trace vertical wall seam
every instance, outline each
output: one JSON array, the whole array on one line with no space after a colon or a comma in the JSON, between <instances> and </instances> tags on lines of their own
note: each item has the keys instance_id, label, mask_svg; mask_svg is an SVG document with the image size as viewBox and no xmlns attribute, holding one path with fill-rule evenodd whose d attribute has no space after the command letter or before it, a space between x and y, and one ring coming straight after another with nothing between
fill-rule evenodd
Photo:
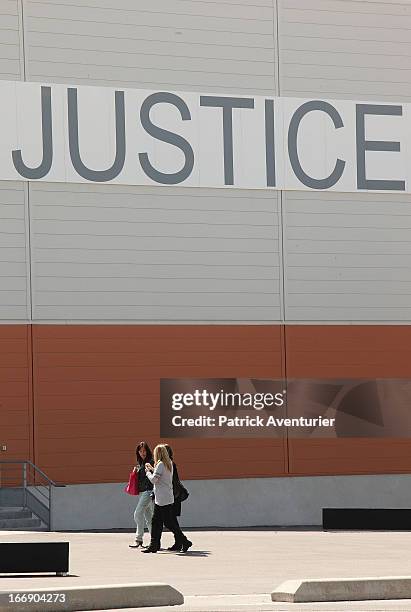
<instances>
[{"instance_id":1,"label":"vertical wall seam","mask_svg":"<svg viewBox=\"0 0 411 612\"><path fill-rule=\"evenodd\" d=\"M24 185L25 215L26 261L26 268L27 280L26 284L28 295L28 306L27 313L29 317L28 327L29 363L29 392L28 397L31 404L31 435L30 446L32 457L29 458L36 464L35 408L34 391L34 363L33 340L33 329L32 325L33 315L32 267L31 236L30 194L30 185L28 181ZM24 0L18 0L18 7L19 29L20 55L20 73L22 81L27 81L27 75L25 36Z\"/></svg>"},{"instance_id":2,"label":"vertical wall seam","mask_svg":"<svg viewBox=\"0 0 411 612\"><path fill-rule=\"evenodd\" d=\"M20 56L21 72L22 79L20 80L26 81L26 64L25 43L24 20L24 0L19 0L19 21L21 36L19 37L20 41L20 48L21 52Z\"/></svg>"},{"instance_id":3,"label":"vertical wall seam","mask_svg":"<svg viewBox=\"0 0 411 612\"><path fill-rule=\"evenodd\" d=\"M286 282L285 275L286 265L284 221L285 217L284 210L284 191L279 189L277 203L278 201L279 237L280 283L280 293L281 299L280 303L282 332L281 335L281 346L284 368L285 389L287 390L287 347L286 336L287 332L286 325ZM273 0L274 16L274 38L276 81L276 87L275 91L277 96L281 96L281 74L280 51L280 27L279 22L280 0ZM285 442L285 470L286 474L290 474L290 455L288 429L286 429ZM286 416L288 416L287 409L287 401L286 404Z\"/></svg>"},{"instance_id":4,"label":"vertical wall seam","mask_svg":"<svg viewBox=\"0 0 411 612\"><path fill-rule=\"evenodd\" d=\"M29 379L31 387L29 396L31 400L32 408L32 459L33 463L37 465L37 461L36 452L37 454L36 436L35 423L36 425L35 411L36 403L35 405L34 386L34 339L33 326L31 323L28 325L29 331L28 336L29 334L30 358L30 374Z\"/></svg>"},{"instance_id":5,"label":"vertical wall seam","mask_svg":"<svg viewBox=\"0 0 411 612\"><path fill-rule=\"evenodd\" d=\"M32 279L32 261L31 238L31 226L30 203L30 184L27 180L24 185L27 212L26 223L26 235L27 243L26 248L27 266L29 297L29 307L30 324L33 319L33 302ZM25 32L25 25L24 0L19 0L19 29L21 33L20 38L20 51L22 80L27 81L26 49Z\"/></svg>"}]
</instances>

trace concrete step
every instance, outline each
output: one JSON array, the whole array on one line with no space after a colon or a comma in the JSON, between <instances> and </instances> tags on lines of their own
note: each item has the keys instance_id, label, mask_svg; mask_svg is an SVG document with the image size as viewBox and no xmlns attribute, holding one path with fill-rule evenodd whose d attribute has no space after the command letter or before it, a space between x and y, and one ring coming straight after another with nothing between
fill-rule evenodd
<instances>
[{"instance_id":1,"label":"concrete step","mask_svg":"<svg viewBox=\"0 0 411 612\"><path fill-rule=\"evenodd\" d=\"M9 518L7 519L0 519L0 530L6 530L8 531L18 529L25 529L23 530L40 528L43 524L39 518Z\"/></svg>"},{"instance_id":2,"label":"concrete step","mask_svg":"<svg viewBox=\"0 0 411 612\"><path fill-rule=\"evenodd\" d=\"M29 509L21 508L9 508L0 508L0 521L7 519L19 519L32 518L32 514Z\"/></svg>"},{"instance_id":3,"label":"concrete step","mask_svg":"<svg viewBox=\"0 0 411 612\"><path fill-rule=\"evenodd\" d=\"M11 529L0 528L0 534L2 538L5 534L13 534L16 532L49 532L49 530L42 522L40 527L14 527Z\"/></svg>"},{"instance_id":4,"label":"concrete step","mask_svg":"<svg viewBox=\"0 0 411 612\"><path fill-rule=\"evenodd\" d=\"M42 521L27 508L19 507L4 506L0 508L0 531L48 531L48 529Z\"/></svg>"}]
</instances>

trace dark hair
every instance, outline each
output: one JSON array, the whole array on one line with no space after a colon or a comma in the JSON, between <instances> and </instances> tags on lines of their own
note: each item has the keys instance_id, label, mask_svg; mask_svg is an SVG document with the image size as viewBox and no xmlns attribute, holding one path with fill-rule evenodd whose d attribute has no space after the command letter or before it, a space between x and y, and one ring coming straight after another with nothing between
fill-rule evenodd
<instances>
[{"instance_id":1,"label":"dark hair","mask_svg":"<svg viewBox=\"0 0 411 612\"><path fill-rule=\"evenodd\" d=\"M140 466L143 464L143 459L141 457L139 453L139 452L143 447L146 451L146 458L144 461L144 463L151 463L153 459L152 451L151 450L147 442L143 441L142 441L137 445L136 450L136 455L137 461Z\"/></svg>"},{"instance_id":2,"label":"dark hair","mask_svg":"<svg viewBox=\"0 0 411 612\"><path fill-rule=\"evenodd\" d=\"M172 462L173 460L173 451L171 447L167 444L163 445L165 446L169 456L171 460Z\"/></svg>"}]
</instances>

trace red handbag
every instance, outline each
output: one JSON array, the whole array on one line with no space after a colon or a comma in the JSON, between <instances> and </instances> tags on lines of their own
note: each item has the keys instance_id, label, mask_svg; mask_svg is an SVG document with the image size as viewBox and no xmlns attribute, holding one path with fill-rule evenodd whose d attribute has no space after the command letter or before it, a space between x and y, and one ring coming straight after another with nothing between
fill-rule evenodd
<instances>
[{"instance_id":1,"label":"red handbag","mask_svg":"<svg viewBox=\"0 0 411 612\"><path fill-rule=\"evenodd\" d=\"M125 488L124 491L129 494L132 495L137 495L139 494L138 487L138 477L136 471L133 470L130 474L128 483Z\"/></svg>"}]
</instances>

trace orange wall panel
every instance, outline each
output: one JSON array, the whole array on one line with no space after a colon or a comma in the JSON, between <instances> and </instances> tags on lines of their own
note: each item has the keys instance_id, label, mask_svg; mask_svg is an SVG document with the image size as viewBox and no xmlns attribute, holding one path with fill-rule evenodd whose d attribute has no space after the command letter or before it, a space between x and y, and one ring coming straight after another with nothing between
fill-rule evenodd
<instances>
[{"instance_id":1,"label":"orange wall panel","mask_svg":"<svg viewBox=\"0 0 411 612\"><path fill-rule=\"evenodd\" d=\"M411 325L365 325L290 325L285 327L287 366L287 378L411 378ZM411 439L363 438L341 438L339 439L309 439L303 440L289 439L289 469L291 475L336 474L365 474L400 473L411 472Z\"/></svg>"},{"instance_id":2,"label":"orange wall panel","mask_svg":"<svg viewBox=\"0 0 411 612\"><path fill-rule=\"evenodd\" d=\"M271 378L286 376L293 378L362 378L411 377L411 326L349 325L237 325L231 326L209 325L143 326L129 325L1 325L0 330L0 442L6 442L8 450L0 454L0 459L32 459L52 477L65 483L124 481L133 462L135 443L144 437L153 445L159 441L159 382L162 377L188 378L236 377ZM183 478L223 478L295 475L406 473L411 471L411 441L407 439L380 439L353 438L300 440L271 438L254 440L243 439L182 439L168 440L174 447Z\"/></svg>"},{"instance_id":3,"label":"orange wall panel","mask_svg":"<svg viewBox=\"0 0 411 612\"><path fill-rule=\"evenodd\" d=\"M159 440L160 378L193 378L232 377L273 378L284 376L282 326L236 325L231 326L217 325L129 325L33 325L34 394L36 433L36 462L50 477L68 483L125 481L134 459L135 444L145 438L153 447ZM182 478L217 478L282 475L286 473L286 439L269 439L263 440L241 440L189 439L167 440L174 446Z\"/></svg>"},{"instance_id":4,"label":"orange wall panel","mask_svg":"<svg viewBox=\"0 0 411 612\"><path fill-rule=\"evenodd\" d=\"M9 460L32 459L32 419L31 374L31 331L28 325L8 325L0 325L0 445L7 444L7 451L0 450L0 460ZM5 470L3 470L3 484L5 484Z\"/></svg>"}]
</instances>

